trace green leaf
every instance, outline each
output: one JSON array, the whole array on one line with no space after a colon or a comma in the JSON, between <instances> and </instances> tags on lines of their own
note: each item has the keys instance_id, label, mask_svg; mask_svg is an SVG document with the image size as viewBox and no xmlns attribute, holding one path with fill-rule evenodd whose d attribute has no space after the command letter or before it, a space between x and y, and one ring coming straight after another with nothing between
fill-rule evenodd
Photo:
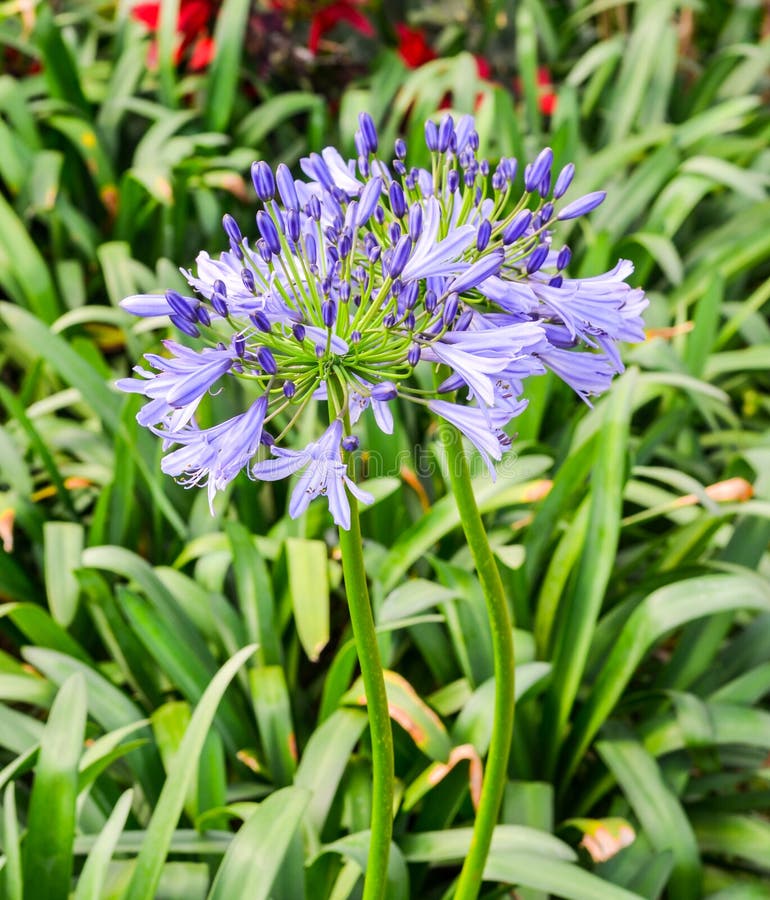
<instances>
[{"instance_id":1,"label":"green leaf","mask_svg":"<svg viewBox=\"0 0 770 900\"><path fill-rule=\"evenodd\" d=\"M286 542L286 561L288 573L288 586L298 637L310 661L316 661L329 639L329 592L327 548L323 541L294 538L288 538Z\"/></svg>"},{"instance_id":2,"label":"green leaf","mask_svg":"<svg viewBox=\"0 0 770 900\"><path fill-rule=\"evenodd\" d=\"M409 894L409 878L407 866L401 851L397 845L392 844L388 861L387 881L385 888L384 900L408 900ZM325 845L319 854L337 853L355 862L363 873L366 869L369 851L370 834L369 830L348 835L330 844Z\"/></svg>"},{"instance_id":3,"label":"green leaf","mask_svg":"<svg viewBox=\"0 0 770 900\"><path fill-rule=\"evenodd\" d=\"M233 107L237 96L239 71L250 5L250 0L224 0L219 10L214 35L216 53L208 72L206 84L205 117L206 127L214 131L224 131L230 119Z\"/></svg>"},{"instance_id":4,"label":"green leaf","mask_svg":"<svg viewBox=\"0 0 770 900\"><path fill-rule=\"evenodd\" d=\"M80 567L84 540L82 526L72 523L48 521L44 526L44 558L46 589L49 607L53 618L64 627L68 626L74 618L77 611L80 589L74 570Z\"/></svg>"},{"instance_id":5,"label":"green leaf","mask_svg":"<svg viewBox=\"0 0 770 900\"><path fill-rule=\"evenodd\" d=\"M589 744L618 701L644 655L663 636L687 622L727 610L746 609L770 610L770 588L753 573L742 574L712 575L683 580L660 588L647 596L631 615L616 638L606 658L587 701L578 713L564 753L562 773L572 773Z\"/></svg>"},{"instance_id":6,"label":"green leaf","mask_svg":"<svg viewBox=\"0 0 770 900\"><path fill-rule=\"evenodd\" d=\"M366 715L360 711L349 709L337 709L313 732L305 748L294 778L295 785L305 788L311 793L306 818L320 834L342 777L351 755L367 724Z\"/></svg>"},{"instance_id":7,"label":"green leaf","mask_svg":"<svg viewBox=\"0 0 770 900\"><path fill-rule=\"evenodd\" d=\"M281 786L289 784L296 768L296 741L292 721L289 697L284 671L280 666L262 666L253 668L249 673L252 700L265 756L274 784Z\"/></svg>"},{"instance_id":8,"label":"green leaf","mask_svg":"<svg viewBox=\"0 0 770 900\"><path fill-rule=\"evenodd\" d=\"M597 751L616 779L639 820L646 835L654 849L659 852L670 851L675 859L669 886L670 895L687 900L701 897L701 864L697 844L689 821L678 799L669 787L653 757L624 729L613 727L607 729L608 738L597 743Z\"/></svg>"},{"instance_id":9,"label":"green leaf","mask_svg":"<svg viewBox=\"0 0 770 900\"><path fill-rule=\"evenodd\" d=\"M235 676L239 668L254 654L256 647L252 645L242 649L227 662L212 679L195 710L178 751L178 758L182 761L168 777L152 816L136 862L136 866L124 900L144 900L153 895L160 879L164 861L171 846L172 838L182 810L186 794L197 770L198 761L217 708L230 682Z\"/></svg>"},{"instance_id":10,"label":"green leaf","mask_svg":"<svg viewBox=\"0 0 770 900\"><path fill-rule=\"evenodd\" d=\"M68 900L73 861L72 851L75 835L78 764L83 747L87 706L86 683L82 675L75 674L65 682L55 699L41 739L28 813L28 832L23 855L25 898L45 897L49 900Z\"/></svg>"},{"instance_id":11,"label":"green leaf","mask_svg":"<svg viewBox=\"0 0 770 900\"><path fill-rule=\"evenodd\" d=\"M440 762L447 762L451 749L450 738L438 715L423 701L408 681L396 672L384 670L384 678L390 716L407 732L417 746L429 757ZM363 705L367 702L362 681L359 677L346 696L347 701Z\"/></svg>"},{"instance_id":12,"label":"green leaf","mask_svg":"<svg viewBox=\"0 0 770 900\"><path fill-rule=\"evenodd\" d=\"M106 883L109 866L119 837L122 832L131 809L134 791L130 789L122 794L98 836L81 871L73 900L101 900Z\"/></svg>"},{"instance_id":13,"label":"green leaf","mask_svg":"<svg viewBox=\"0 0 770 900\"><path fill-rule=\"evenodd\" d=\"M293 837L299 826L309 799L308 791L295 787L290 787L278 791L268 797L241 827L227 850L209 894L207 900L230 900L243 894L244 886L248 886L249 900L267 900L271 895L271 888L286 855Z\"/></svg>"},{"instance_id":14,"label":"green leaf","mask_svg":"<svg viewBox=\"0 0 770 900\"><path fill-rule=\"evenodd\" d=\"M435 503L431 509L401 535L392 547L374 574L382 582L384 591L392 590L411 565L425 555L440 539L460 525L460 519L454 496L448 495ZM495 483L486 475L473 480L474 491L479 508L484 513L527 501L533 487L529 481L548 469L551 464L550 458L543 456L526 456L518 459L513 472L500 473Z\"/></svg>"},{"instance_id":15,"label":"green leaf","mask_svg":"<svg viewBox=\"0 0 770 900\"><path fill-rule=\"evenodd\" d=\"M0 873L0 877L5 893L5 900L23 900L23 884L21 850L19 828L16 811L15 792L15 784L9 783L5 790L3 806L3 848L5 859L5 864Z\"/></svg>"},{"instance_id":16,"label":"green leaf","mask_svg":"<svg viewBox=\"0 0 770 900\"><path fill-rule=\"evenodd\" d=\"M546 768L553 769L565 725L577 692L587 659L594 630L611 572L619 537L628 432L635 382L635 371L630 371L616 382L605 409L603 426L596 447L597 454L592 472L592 486L588 528L591 540L586 544L571 594L564 604L564 613L559 622L551 689L546 697L543 722Z\"/></svg>"},{"instance_id":17,"label":"green leaf","mask_svg":"<svg viewBox=\"0 0 770 900\"><path fill-rule=\"evenodd\" d=\"M249 531L238 522L229 522L226 527L228 538L232 548L233 569L236 581L238 604L247 629L248 639L258 644L258 661L262 666L281 663L281 652L278 628L275 621L273 592L269 573L264 558L256 547Z\"/></svg>"}]
</instances>

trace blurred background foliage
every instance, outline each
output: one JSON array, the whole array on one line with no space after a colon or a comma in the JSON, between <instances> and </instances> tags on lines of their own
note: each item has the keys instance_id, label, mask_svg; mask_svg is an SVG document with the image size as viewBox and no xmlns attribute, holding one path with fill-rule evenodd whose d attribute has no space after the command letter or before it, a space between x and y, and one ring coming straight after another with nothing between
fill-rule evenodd
<instances>
[{"instance_id":1,"label":"blurred background foliage","mask_svg":"<svg viewBox=\"0 0 770 900\"><path fill-rule=\"evenodd\" d=\"M178 897L337 900L358 895L369 813L370 762L335 538L321 506L292 523L282 488L241 482L211 519L203 493L184 490L160 474L158 442L135 427L136 399L119 396L110 384L166 335L155 322L133 320L116 306L125 295L175 286L199 249L222 250L221 215L228 210L245 226L253 215L247 169L254 158L290 164L332 142L350 152L358 111L374 115L384 147L403 134L417 151L424 120L439 110L475 114L484 154L530 157L546 143L579 170L575 194L606 187L607 202L570 236L576 273L601 271L627 256L650 295L649 340L628 351L629 370L591 410L553 379L532 378L513 456L494 485L480 475L477 488L516 617L519 707L504 808L487 869L486 897L606 899L770 897L770 557L770 331L765 308L770 296L770 9L760 0L443 2L166 0L162 3L5 0L0 5L0 540L0 893L9 900ZM390 896L447 897L465 851L493 710L489 631L429 422L409 417L388 437L371 428L360 466L378 500L364 515L366 549L395 725L398 798Z\"/></svg>"}]
</instances>

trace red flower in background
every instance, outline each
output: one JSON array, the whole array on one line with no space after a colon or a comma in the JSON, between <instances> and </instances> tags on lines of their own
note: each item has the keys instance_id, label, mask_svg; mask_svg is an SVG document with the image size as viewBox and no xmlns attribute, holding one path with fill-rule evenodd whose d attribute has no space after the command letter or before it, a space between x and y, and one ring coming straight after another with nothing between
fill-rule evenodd
<instances>
[{"instance_id":1,"label":"red flower in background","mask_svg":"<svg viewBox=\"0 0 770 900\"><path fill-rule=\"evenodd\" d=\"M408 68L416 68L437 58L437 55L426 39L425 32L421 29L411 27L403 23L398 23L395 27L398 38L397 51Z\"/></svg>"},{"instance_id":2,"label":"red flower in background","mask_svg":"<svg viewBox=\"0 0 770 900\"><path fill-rule=\"evenodd\" d=\"M537 74L537 81L539 89L538 93L540 110L545 116L550 116L554 113L557 99L553 86L548 68L544 66L539 66Z\"/></svg>"},{"instance_id":3,"label":"red flower in background","mask_svg":"<svg viewBox=\"0 0 770 900\"><path fill-rule=\"evenodd\" d=\"M308 40L308 48L313 54L317 53L323 36L341 22L347 23L356 31L366 37L373 37L375 32L371 22L360 11L361 0L336 0L316 12L312 15Z\"/></svg>"},{"instance_id":4,"label":"red flower in background","mask_svg":"<svg viewBox=\"0 0 770 900\"><path fill-rule=\"evenodd\" d=\"M177 44L174 51L174 61L178 66L185 53L189 50L188 68L193 71L204 69L210 64L215 52L214 42L207 29L216 14L216 4L210 0L181 0L177 23ZM155 1L136 4L131 11L132 17L146 26L149 31L158 32L161 2ZM157 65L158 45L153 41L148 54L148 62L151 67Z\"/></svg>"},{"instance_id":5,"label":"red flower in background","mask_svg":"<svg viewBox=\"0 0 770 900\"><path fill-rule=\"evenodd\" d=\"M552 116L556 107L557 98L551 78L549 70L546 66L539 66L537 72L537 87L538 105L542 114L546 116ZM517 97L521 98L523 91L521 79L517 76L514 80L514 89Z\"/></svg>"}]
</instances>

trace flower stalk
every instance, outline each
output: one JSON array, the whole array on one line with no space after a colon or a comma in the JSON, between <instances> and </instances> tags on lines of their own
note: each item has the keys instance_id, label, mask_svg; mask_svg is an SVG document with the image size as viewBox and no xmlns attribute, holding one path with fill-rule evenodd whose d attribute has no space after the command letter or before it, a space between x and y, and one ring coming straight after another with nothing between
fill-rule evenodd
<instances>
[{"instance_id":1,"label":"flower stalk","mask_svg":"<svg viewBox=\"0 0 770 900\"><path fill-rule=\"evenodd\" d=\"M461 434L453 425L442 421L440 433L445 451L450 483L459 511L462 526L478 575L486 602L492 637L495 686L494 717L481 794L469 850L462 868L454 900L476 900L481 884L483 873L505 788L514 720L515 696L515 660L513 640L513 622L497 566L475 498Z\"/></svg>"},{"instance_id":2,"label":"flower stalk","mask_svg":"<svg viewBox=\"0 0 770 900\"><path fill-rule=\"evenodd\" d=\"M351 496L351 524L349 530L339 529L344 580L351 621L366 697L372 749L372 809L369 851L364 885L363 900L381 900L385 894L392 829L393 790L394 770L392 733L383 673L367 586L363 555L357 500Z\"/></svg>"}]
</instances>

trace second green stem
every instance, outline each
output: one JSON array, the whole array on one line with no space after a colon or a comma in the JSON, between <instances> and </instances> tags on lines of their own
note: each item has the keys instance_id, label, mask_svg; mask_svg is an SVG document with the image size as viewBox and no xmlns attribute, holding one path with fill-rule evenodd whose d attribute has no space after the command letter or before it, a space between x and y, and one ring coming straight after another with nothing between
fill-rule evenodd
<instances>
[{"instance_id":1,"label":"second green stem","mask_svg":"<svg viewBox=\"0 0 770 900\"><path fill-rule=\"evenodd\" d=\"M506 784L508 761L512 737L515 704L513 624L498 569L474 495L468 464L460 433L451 425L444 422L441 426L441 436L445 450L450 483L458 508L463 529L485 597L492 635L495 685L494 717L481 794L469 850L458 881L455 900L475 900L480 889L483 873Z\"/></svg>"}]
</instances>

